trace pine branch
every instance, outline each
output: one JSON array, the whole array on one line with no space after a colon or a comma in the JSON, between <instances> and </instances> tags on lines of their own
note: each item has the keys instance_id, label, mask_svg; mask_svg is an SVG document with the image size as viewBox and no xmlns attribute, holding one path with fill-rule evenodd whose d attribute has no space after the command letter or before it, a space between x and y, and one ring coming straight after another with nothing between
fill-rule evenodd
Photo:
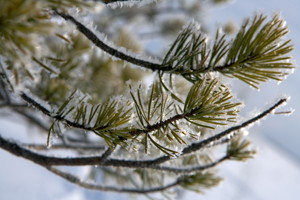
<instances>
[{"instance_id":1,"label":"pine branch","mask_svg":"<svg viewBox=\"0 0 300 200\"><path fill-rule=\"evenodd\" d=\"M97 106L93 106L89 109L86 105L82 104L79 108L75 108L75 106L67 107L74 96L74 91L69 97L58 109L55 113L53 113L23 92L21 96L24 100L40 110L47 115L55 120L49 131L47 142L49 146L51 132L55 132L54 126L56 121L60 121L72 127L91 131L103 138L110 147L114 148L115 144L124 143L127 139L136 137L143 133L145 140L148 139L152 144L165 153L169 155L177 154L177 152L161 145L153 139L153 137L148 133L160 131L165 140L171 135L180 143L186 143L177 132L181 130L175 123L180 120L185 120L197 126L214 129L213 125L225 125L229 122L234 122L238 111L236 108L240 103L230 103L229 101L232 97L227 87L221 84L215 79L205 79L194 84L187 97L182 114L176 114L167 119L163 120L167 110L172 110L171 106L166 103L168 99L162 93L155 94L156 87L153 85L146 110L141 99L140 89L138 90L136 98L131 91L132 98L135 104L138 118L142 128L140 129L128 129L124 128L120 129L115 128L128 122L130 118L128 114L131 109L123 112L123 108L116 111L117 101L107 102ZM149 122L158 113L160 122L152 124ZM75 116L72 122L66 118L69 115ZM145 143L145 150L147 153L147 140ZM90 125L91 121L95 121L95 125Z\"/></svg>"},{"instance_id":2,"label":"pine branch","mask_svg":"<svg viewBox=\"0 0 300 200\"><path fill-rule=\"evenodd\" d=\"M201 193L203 188L210 188L215 186L219 184L222 180L223 179L215 175L215 173L207 171L205 172L200 172L190 175L182 176L180 180L181 182L181 187L185 188L186 189Z\"/></svg>"},{"instance_id":3,"label":"pine branch","mask_svg":"<svg viewBox=\"0 0 300 200\"><path fill-rule=\"evenodd\" d=\"M33 151L46 149L43 145L20 144L0 136L0 147L10 153L34 162L66 180L82 187L96 190L143 194L163 191L177 186L201 192L202 188L208 188L216 185L222 180L209 170L227 160L237 160L242 161L252 157L255 152L248 149L250 142L239 137L238 131L271 114L286 114L274 111L288 99L281 99L269 108L249 120L213 135L182 147L186 142L184 137L188 134L193 138L208 128L214 129L218 125L226 125L231 122L235 122L238 111L236 108L239 104L230 101L232 97L228 88L210 75L216 72L226 76L238 78L256 89L261 82L269 80L282 81L289 73L293 66L288 55L293 49L290 40L281 39L289 32L283 20L277 16L266 22L267 17L259 14L251 20L247 20L232 41L226 41L226 35L218 31L211 43L198 29L197 24L191 24L182 30L169 49L161 63L151 62L122 50L108 42L79 20L63 11L70 7L85 8L93 4L87 0L39 1L20 1L15 5L8 3L2 6L3 30L0 30L4 44L0 49L0 55L6 64L5 69L1 64L0 79L0 108L10 107L13 111L18 112L35 124L45 129L45 125L21 108L25 105L14 103L9 94L14 89L5 72L10 69L17 84L21 82L21 76L26 74L33 79L34 75L28 67L32 62L50 73L57 72L40 60L42 58L64 62L65 59L56 58L60 55L44 55L58 51L44 35L54 35L58 24L50 19L49 12L74 25L80 35L86 38L85 48L90 50L90 45L94 45L111 56L132 64L157 72L160 82L159 91L153 86L149 99L143 99L139 89L135 95L130 91L133 102L110 99L101 104L91 105L83 98L76 98L73 92L57 110L50 108L22 91L19 96L30 105L54 120L48 132L47 144L50 144L52 134L61 132L61 124L73 128L77 128L92 132L101 137L108 144L102 148L100 156L83 156L65 157L49 156ZM126 188L102 185L84 181L75 175L60 170L57 166L95 166L114 173L114 176L128 176L133 172L148 187L141 187L133 180L136 176L130 176L134 188ZM129 160L110 158L117 145L129 146L130 141L138 150L143 145L147 154L148 144L156 147L167 155L146 160ZM193 84L184 102L173 93L172 74L181 76ZM214 161L206 154L202 157L198 151L223 144L227 144L226 155ZM94 150L95 146L85 146L70 144L59 134L63 145L54 145L55 149ZM130 6L133 1L127 0L94 0L115 6L127 1ZM175 181L165 185L164 171L170 179L173 172L177 175ZM169 86L164 84L163 75L170 74ZM48 49L36 55L38 46ZM171 150L178 142L180 151ZM62 39L69 40L59 33L55 34ZM97 63L93 56L88 63ZM179 157L175 162L171 162L175 155ZM132 117L136 117L136 124L131 122ZM131 112L133 103L137 112ZM205 160L205 164L201 166L199 160ZM121 154L131 154L120 149ZM170 92L170 96L164 95L164 91ZM66 57L77 57L75 53ZM80 65L75 61L73 67ZM87 144L96 144L85 140ZM158 172L153 177L152 171ZM148 157L142 154L139 158ZM181 130L188 125L187 130ZM80 41L77 37L74 41ZM44 86L38 89L44 90Z\"/></svg>"},{"instance_id":4,"label":"pine branch","mask_svg":"<svg viewBox=\"0 0 300 200\"><path fill-rule=\"evenodd\" d=\"M259 15L254 17L251 23L249 18L243 25L239 32L232 43L227 50L228 51L225 62L223 66L214 66L213 70L220 72L231 77L235 77L258 89L258 85L260 82L264 82L270 79L280 81L289 74L288 70L294 68L290 60L291 57L286 55L293 50L293 46L290 44L291 40L282 41L282 39L288 32L288 28L284 25L285 23L283 19L276 15L269 21L265 23L266 17L262 15Z\"/></svg>"},{"instance_id":5,"label":"pine branch","mask_svg":"<svg viewBox=\"0 0 300 200\"><path fill-rule=\"evenodd\" d=\"M257 151L252 150L249 150L248 148L250 144L250 141L246 140L244 140L239 136L235 136L237 137L232 138L230 142L227 147L227 154L229 158L229 159L233 160L242 161L248 160L249 158L253 158L253 157L256 152Z\"/></svg>"},{"instance_id":6,"label":"pine branch","mask_svg":"<svg viewBox=\"0 0 300 200\"><path fill-rule=\"evenodd\" d=\"M88 109L88 105L82 103L78 105L67 107L72 99L75 92L70 95L69 99L65 101L55 113L54 113L23 92L20 95L22 99L48 116L54 120L54 121L49 130L48 137L48 144L49 146L50 136L55 131L54 127L56 122L62 122L68 126L94 132L96 134L104 138L111 148L115 148L114 147L117 141L121 142L130 137L127 129L114 130L114 134L111 134L111 130L116 127L120 126L127 123L130 119L130 107L128 110L125 105L123 108L117 109L117 101L107 101L101 105L92 106ZM74 119L72 120L67 119L67 116L72 114L75 115ZM95 121L93 125L90 125L93 120ZM89 114L86 113L89 112Z\"/></svg>"},{"instance_id":7,"label":"pine branch","mask_svg":"<svg viewBox=\"0 0 300 200\"><path fill-rule=\"evenodd\" d=\"M61 158L46 156L33 152L24 148L15 142L9 141L5 139L0 136L0 148L1 148L17 156L22 157L40 165L46 166L57 165L73 166L94 165L99 165L101 162L103 166L109 166L122 167L137 168L135 167L145 168L163 163L172 159L170 156L164 156L150 160L138 161L133 160L129 160L107 159L104 164L101 157L98 156L90 157ZM200 142L191 144L183 149L181 156L197 151L208 146L212 143L217 142L221 139L228 136L233 132L246 127L256 122L270 114L277 108L283 104L288 100L286 99L280 99L278 102L268 109L263 112L239 125L230 128L214 136L208 138Z\"/></svg>"},{"instance_id":8,"label":"pine branch","mask_svg":"<svg viewBox=\"0 0 300 200\"><path fill-rule=\"evenodd\" d=\"M266 17L262 15L254 17L253 23L249 25L249 20L245 23L236 37L231 43L226 42L225 35L221 35L217 31L214 43L211 50L204 37L200 34L202 33L197 34L191 25L184 29L178 36L166 55L162 63L158 64L138 59L114 49L102 41L89 29L73 17L67 14L56 11L56 14L75 24L78 30L82 33L99 48L113 56L129 62L133 64L147 68L152 70L161 72L179 74L188 80L192 82L202 79L203 74L213 71L218 71L225 75L235 77L258 89L258 83L273 79L279 81L283 79L289 73L282 71L294 68L292 63L288 60L290 57L285 55L292 51L293 47L289 44L290 40L281 43L283 36L287 34L288 30L284 25L284 21L276 16L263 26ZM227 57L224 63L222 57Z\"/></svg>"},{"instance_id":9,"label":"pine branch","mask_svg":"<svg viewBox=\"0 0 300 200\"><path fill-rule=\"evenodd\" d=\"M21 98L32 106L36 108L44 114L54 119L59 121L63 121L68 125L75 128L78 128L86 130L93 130L93 128L88 126L86 126L83 124L76 123L67 119L64 118L60 115L53 115L52 112L40 104L32 98L26 94L25 93L21 93L20 96Z\"/></svg>"}]
</instances>

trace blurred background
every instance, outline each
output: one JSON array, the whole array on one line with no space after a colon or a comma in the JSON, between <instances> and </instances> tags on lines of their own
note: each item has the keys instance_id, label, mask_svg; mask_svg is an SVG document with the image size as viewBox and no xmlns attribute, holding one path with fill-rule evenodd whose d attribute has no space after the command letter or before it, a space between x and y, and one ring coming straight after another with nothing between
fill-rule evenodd
<instances>
[{"instance_id":1,"label":"blurred background","mask_svg":"<svg viewBox=\"0 0 300 200\"><path fill-rule=\"evenodd\" d=\"M224 181L220 186L205 191L204 195L191 192L184 193L178 199L215 200L219 199L228 200L272 200L280 200L284 199L293 200L299 199L300 190L300 107L299 70L297 70L278 86L275 82L263 84L259 92L238 81L231 82L234 92L245 104L241 119L246 119L269 106L282 96L292 97L287 105L279 110L283 111L295 109L293 114L289 116L276 115L271 116L252 127L249 136L258 150L256 158L243 163L230 161L219 166L220 175L224 177ZM67 200L104 199L128 199L127 195L89 191L69 183L50 173L46 170L28 161L15 157L0 149L0 199L26 199L30 200L49 199ZM299 18L300 2L296 0L283 1L279 0L238 0L203 8L199 8L202 12L196 20L204 23L203 29L209 34L213 34L218 27L232 31L240 25L246 17L251 17L256 13L263 13L269 16L278 12L286 21L290 31L287 37L291 39L295 47L293 54L295 61L300 60L300 29ZM21 140L25 138L24 132L37 131L19 122L19 119L8 120L1 118L0 125L0 131L5 138L14 136ZM147 48L149 54L156 54L151 49L160 45L160 40L146 40L144 44ZM146 38L155 33L148 32L140 37ZM82 168L83 174L86 169ZM142 197L131 197L138 199Z\"/></svg>"}]
</instances>

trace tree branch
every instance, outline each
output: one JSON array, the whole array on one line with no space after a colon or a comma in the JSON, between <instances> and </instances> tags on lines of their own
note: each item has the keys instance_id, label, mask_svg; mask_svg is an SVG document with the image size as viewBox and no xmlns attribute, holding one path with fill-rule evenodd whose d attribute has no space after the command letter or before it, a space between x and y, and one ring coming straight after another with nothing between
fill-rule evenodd
<instances>
[{"instance_id":1,"label":"tree branch","mask_svg":"<svg viewBox=\"0 0 300 200\"><path fill-rule=\"evenodd\" d=\"M12 107L12 110L20 115L26 119L31 123L34 124L44 131L48 133L49 127L44 124L37 118L25 111L25 110L14 107Z\"/></svg>"},{"instance_id":2,"label":"tree branch","mask_svg":"<svg viewBox=\"0 0 300 200\"><path fill-rule=\"evenodd\" d=\"M116 3L117 2L130 2L130 0L92 0L96 2L99 1L101 1L106 4ZM133 2L141 2L144 0L136 0Z\"/></svg>"},{"instance_id":3,"label":"tree branch","mask_svg":"<svg viewBox=\"0 0 300 200\"><path fill-rule=\"evenodd\" d=\"M58 149L71 150L79 151L83 150L92 151L100 151L104 150L104 146L89 144L85 145L75 144L57 144L51 145L51 148L47 147L46 145L38 144L22 144L23 147L33 149L40 151L47 150L54 150Z\"/></svg>"},{"instance_id":4,"label":"tree branch","mask_svg":"<svg viewBox=\"0 0 300 200\"><path fill-rule=\"evenodd\" d=\"M148 168L157 170L162 171L172 172L175 173L179 174L180 173L188 173L200 171L206 170L214 167L229 159L231 157L228 155L226 155L211 163L204 165L189 167L182 168L178 167L160 166L155 165L147 167Z\"/></svg>"},{"instance_id":5,"label":"tree branch","mask_svg":"<svg viewBox=\"0 0 300 200\"><path fill-rule=\"evenodd\" d=\"M83 124L77 123L64 118L60 115L53 115L51 111L46 108L30 97L26 94L25 93L21 93L20 97L32 106L36 108L42 112L46 115L56 120L61 121L72 127L77 128L78 128L90 131L94 131L94 128L90 126ZM193 109L188 113L174 115L174 116L170 118L151 125L149 125L143 129L135 129L128 132L130 135L134 136L138 135L142 133L149 133L153 131L161 128L167 125L184 118L192 116L197 109ZM29 116L24 116L27 117Z\"/></svg>"},{"instance_id":6,"label":"tree branch","mask_svg":"<svg viewBox=\"0 0 300 200\"><path fill-rule=\"evenodd\" d=\"M153 71L155 71L162 70L162 66L160 64L154 63L136 58L111 47L98 38L93 32L81 23L78 21L72 16L55 10L54 12L58 15L60 16L67 21L71 21L74 25L76 25L78 31L79 31L83 34L95 45L110 55L133 64L144 67ZM166 70L166 68L163 69Z\"/></svg>"},{"instance_id":7,"label":"tree branch","mask_svg":"<svg viewBox=\"0 0 300 200\"><path fill-rule=\"evenodd\" d=\"M283 98L285 99L281 99L271 107L260 114L249 120L239 125L235 126L232 127L212 137L210 137L202 141L197 143L193 143L193 144L185 148L184 149L182 152L183 155L186 154L194 152L210 144L211 143L213 143L229 135L233 132L245 127L249 126L249 125L254 123L258 121L266 116L270 114L277 108L282 105L282 104L287 102L287 99Z\"/></svg>"},{"instance_id":8,"label":"tree branch","mask_svg":"<svg viewBox=\"0 0 300 200\"><path fill-rule=\"evenodd\" d=\"M124 188L119 188L111 186L106 186L98 185L94 183L91 183L85 182L81 180L77 177L69 173L64 172L54 167L47 167L47 169L55 174L68 181L75 184L85 188L94 190L107 191L123 193L133 193L142 194L158 192L166 190L179 185L180 183L180 179L178 179L172 183L163 186L150 188L146 189Z\"/></svg>"},{"instance_id":9,"label":"tree branch","mask_svg":"<svg viewBox=\"0 0 300 200\"><path fill-rule=\"evenodd\" d=\"M15 103L17 104L11 103L1 103L0 106L0 108L4 108L8 107L13 108L23 108L28 106L24 104L19 104Z\"/></svg>"},{"instance_id":10,"label":"tree branch","mask_svg":"<svg viewBox=\"0 0 300 200\"><path fill-rule=\"evenodd\" d=\"M68 125L72 127L81 129L88 130L92 131L93 129L93 128L82 124L76 123L67 119L66 119L59 115L53 115L51 111L50 111L46 108L40 104L32 98L30 97L26 94L22 92L20 95L22 99L28 103L32 106L36 108L46 115L56 120L61 121L62 121Z\"/></svg>"},{"instance_id":11,"label":"tree branch","mask_svg":"<svg viewBox=\"0 0 300 200\"><path fill-rule=\"evenodd\" d=\"M142 168L148 168L155 165L158 165L172 159L168 156L164 156L150 160L145 160L139 161L133 160L129 160L109 159L104 162L102 156L85 157L65 158L60 158L47 156L36 153L26 149L18 144L14 142L5 139L0 136L0 148L1 148L17 156L22 157L40 165L47 166L56 165L75 166L92 165L113 166L117 167ZM278 102L268 109L256 116L239 125L230 128L214 136L208 138L204 140L197 143L194 143L184 148L181 155L185 155L190 153L195 152L229 135L233 132L246 127L265 117L273 112L274 110L287 101L287 99L280 99Z\"/></svg>"},{"instance_id":12,"label":"tree branch","mask_svg":"<svg viewBox=\"0 0 300 200\"><path fill-rule=\"evenodd\" d=\"M157 130L166 126L169 124L170 124L181 119L185 119L183 118L193 115L193 111L189 112L191 113L183 114L178 114L163 121L158 122L154 124L146 126L145 129L138 129L128 132L132 135L138 135L142 133L149 133L153 131Z\"/></svg>"}]
</instances>

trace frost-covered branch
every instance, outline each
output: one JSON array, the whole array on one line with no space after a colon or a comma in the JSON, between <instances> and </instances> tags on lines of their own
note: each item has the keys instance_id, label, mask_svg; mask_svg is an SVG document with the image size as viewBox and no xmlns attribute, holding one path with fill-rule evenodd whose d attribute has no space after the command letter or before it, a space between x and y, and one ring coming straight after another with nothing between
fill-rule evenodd
<instances>
[{"instance_id":1,"label":"frost-covered branch","mask_svg":"<svg viewBox=\"0 0 300 200\"><path fill-rule=\"evenodd\" d=\"M182 173L188 173L201 171L210 169L217 166L218 165L225 161L230 159L230 156L228 155L226 155L215 161L205 165L196 166L188 167L179 167L161 166L160 165L156 166L157 165L146 167L148 168L157 170L162 171L177 173L177 174Z\"/></svg>"},{"instance_id":2,"label":"frost-covered branch","mask_svg":"<svg viewBox=\"0 0 300 200\"><path fill-rule=\"evenodd\" d=\"M20 145L23 146L26 148L33 149L38 151L61 150L66 150L83 151L103 151L105 147L100 145L92 144L88 143L88 144L52 144L50 149L47 145L39 144L24 144Z\"/></svg>"},{"instance_id":3,"label":"frost-covered branch","mask_svg":"<svg viewBox=\"0 0 300 200\"><path fill-rule=\"evenodd\" d=\"M0 103L0 108L6 108L4 107L8 108L6 107L15 108L24 108L28 106L24 104L20 104L8 103Z\"/></svg>"},{"instance_id":4,"label":"frost-covered branch","mask_svg":"<svg viewBox=\"0 0 300 200\"><path fill-rule=\"evenodd\" d=\"M49 127L44 124L41 120L37 118L29 112L26 111L28 110L24 110L22 106L22 109L17 108L13 107L12 108L12 110L23 117L31 123L35 125L41 129L42 130L46 132L49 130ZM10 107L11 109L11 106L9 106ZM28 106L27 107L28 109Z\"/></svg>"},{"instance_id":5,"label":"frost-covered branch","mask_svg":"<svg viewBox=\"0 0 300 200\"><path fill-rule=\"evenodd\" d=\"M77 29L82 33L99 48L111 55L136 65L141 66L156 71L160 71L168 73L180 74L188 80L193 82L201 79L203 74L213 71L216 71L226 75L235 77L258 89L258 83L272 79L280 81L288 74L287 70L292 69L293 64L289 61L290 57L285 55L291 52L293 48L290 44L290 40L285 41L281 41L283 37L287 34L288 30L284 25L284 21L275 15L272 20L264 24L266 17L262 15L255 17L251 24L247 20L233 41L229 43L225 40L225 36L217 32L214 43L212 47L208 44L205 37L200 33L195 32L193 24L184 29L178 36L170 48L161 64L153 63L136 58L128 54L122 52L106 44L100 39L88 28L78 21L71 15L57 11L55 11L56 14L76 25ZM227 57L224 63L223 57Z\"/></svg>"},{"instance_id":6,"label":"frost-covered branch","mask_svg":"<svg viewBox=\"0 0 300 200\"><path fill-rule=\"evenodd\" d=\"M124 3L129 2L141 2L144 0L91 0L97 2L98 1L102 2L106 4L116 3L117 2L126 2Z\"/></svg>"},{"instance_id":7,"label":"frost-covered branch","mask_svg":"<svg viewBox=\"0 0 300 200\"><path fill-rule=\"evenodd\" d=\"M147 61L139 59L127 54L120 51L110 46L105 43L100 39L88 28L84 25L78 21L72 16L68 14L57 11L55 11L56 14L60 16L64 19L71 22L76 25L78 31L79 31L83 34L95 45L104 51L113 56L120 59L131 63L140 66L156 71L161 69L161 65Z\"/></svg>"},{"instance_id":8,"label":"frost-covered branch","mask_svg":"<svg viewBox=\"0 0 300 200\"><path fill-rule=\"evenodd\" d=\"M163 156L155 159L149 160L142 160L138 161L134 160L127 160L109 159L102 163L104 158L100 156L86 157L64 158L53 157L41 155L26 149L14 142L9 141L5 139L0 136L0 147L13 154L24 158L32 161L41 165L47 166L54 165L79 166L84 165L99 165L108 166L125 167L134 168L138 167L142 168L146 168L150 166L157 165L172 159L170 156ZM230 128L214 136L208 138L204 140L197 143L194 143L184 148L181 155L185 155L199 150L208 146L212 143L216 142L223 138L228 136L235 131L239 130L248 126L260 120L273 112L277 108L283 104L288 100L286 99L280 99L278 102L268 109L256 116L250 119L239 125Z\"/></svg>"},{"instance_id":9,"label":"frost-covered branch","mask_svg":"<svg viewBox=\"0 0 300 200\"><path fill-rule=\"evenodd\" d=\"M228 136L235 131L239 130L248 126L260 120L266 116L270 114L277 108L283 104L287 102L287 99L283 98L285 99L281 99L271 107L253 118L242 123L242 124L235 126L232 127L214 136L208 138L200 142L196 143L194 143L188 147L185 148L182 152L182 154L186 154L194 152L204 147L214 143L227 136Z\"/></svg>"},{"instance_id":10,"label":"frost-covered branch","mask_svg":"<svg viewBox=\"0 0 300 200\"><path fill-rule=\"evenodd\" d=\"M54 167L47 167L48 170L68 181L75 184L88 189L103 191L107 191L123 193L133 193L142 194L158 192L166 190L177 186L180 185L181 181L180 179L175 180L173 183L170 183L166 185L157 187L149 188L125 188L109 186L99 185L95 183L92 183L86 182L77 177L76 176L66 172L64 172Z\"/></svg>"},{"instance_id":11,"label":"frost-covered branch","mask_svg":"<svg viewBox=\"0 0 300 200\"><path fill-rule=\"evenodd\" d=\"M125 142L126 140L142 134L148 139L158 148L167 154L176 152L163 147L155 141L149 134L153 132L160 132L165 135L169 133L173 135L179 143L185 143L183 139L176 132L180 131L180 127L176 124L180 120L185 120L197 126L213 129L215 124L220 125L225 125L229 122L235 122L235 118L238 112L236 108L239 104L228 102L232 97L227 87L221 84L215 79L205 79L194 84L187 96L182 113L175 114L169 118L163 119L166 112L172 109L166 103L168 98L163 96L162 91L158 95L154 94L155 87L152 88L150 96L148 100L148 105L146 111L140 96L140 90L137 91L137 98L131 91L131 95L136 107L136 111L138 118L138 122L142 125L141 128L133 128L135 127L117 129L119 126L128 122L130 118L131 109L125 110L122 108L116 110L117 102L107 103L103 103L102 105L90 106L83 104L80 106L75 106L67 107L73 97L74 92L67 101L65 101L55 113L51 111L23 92L20 96L28 103L53 119L64 123L69 126L86 130L91 131L103 138L112 147L120 142ZM157 114L160 116L160 120L154 124L150 122ZM73 116L72 121L66 118L69 115ZM53 128L53 124L50 129L50 135ZM92 126L91 121L95 121ZM215 95L211 96L212 92Z\"/></svg>"},{"instance_id":12,"label":"frost-covered branch","mask_svg":"<svg viewBox=\"0 0 300 200\"><path fill-rule=\"evenodd\" d=\"M47 156L34 152L23 147L17 143L9 140L5 139L0 135L0 148L1 148L15 155L16 156L22 157L40 165L45 166L57 165L74 166L90 165L93 163L95 165L103 163L107 158L110 154L112 150L108 149L103 154L102 156L86 157L64 158L62 158Z\"/></svg>"},{"instance_id":13,"label":"frost-covered branch","mask_svg":"<svg viewBox=\"0 0 300 200\"><path fill-rule=\"evenodd\" d=\"M93 130L93 127L87 126L84 124L77 123L73 121L67 119L60 115L56 115L52 113L53 112L49 110L44 106L39 103L31 97L29 96L25 93L21 93L20 95L22 99L28 103L30 105L34 107L40 111L44 114L54 119L55 120L62 121L68 125L72 127L87 130Z\"/></svg>"}]
</instances>

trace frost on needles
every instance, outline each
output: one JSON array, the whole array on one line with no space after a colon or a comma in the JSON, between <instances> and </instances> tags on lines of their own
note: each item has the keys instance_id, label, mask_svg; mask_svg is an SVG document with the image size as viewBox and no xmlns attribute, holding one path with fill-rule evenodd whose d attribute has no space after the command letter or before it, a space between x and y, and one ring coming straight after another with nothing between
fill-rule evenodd
<instances>
[{"instance_id":1,"label":"frost on needles","mask_svg":"<svg viewBox=\"0 0 300 200\"><path fill-rule=\"evenodd\" d=\"M0 111L6 109L19 114L27 119L31 125L39 127L41 133L46 133L45 144L27 144L0 137L0 147L13 154L32 161L68 181L88 189L141 194L169 191L176 187L199 192L216 185L222 180L215 171L215 167L228 160L243 161L253 157L255 153L250 147L250 141L242 134L245 129L268 115L274 114L276 109L287 102L286 98L280 99L267 109L247 120L240 122L238 116L242 102L235 99L227 85L220 77L225 76L238 79L254 88L259 89L260 84L269 80L282 81L291 73L294 67L289 54L293 49L291 41L285 38L288 30L283 19L275 14L271 19L262 14L246 19L235 36L230 37L218 30L210 40L199 30L197 22L185 25L160 59L146 59L147 56L119 46L105 37L99 30L108 31L109 26L97 28L91 27L82 20L82 13L95 15L87 19L96 21L101 19L93 8L100 5L101 9L105 8L100 1L90 1L70 0L61 2L48 0L40 1L28 0L0 1L0 39L1 43L0 52ZM90 180L84 180L57 166L90 166ZM139 9L142 4L137 5L132 1L120 3L116 1L101 1L113 7L126 6L132 7L132 14ZM51 156L42 151L53 151L57 149L65 152L72 151L72 156ZM152 82L146 86L142 78L154 73ZM148 4L143 6L157 6L160 4L141 1ZM142 13L146 15L159 15L159 6L155 13ZM72 7L78 10L76 16L68 9ZM104 13L114 13L114 10L102 11ZM97 178L100 173L103 180Z\"/></svg>"}]
</instances>

